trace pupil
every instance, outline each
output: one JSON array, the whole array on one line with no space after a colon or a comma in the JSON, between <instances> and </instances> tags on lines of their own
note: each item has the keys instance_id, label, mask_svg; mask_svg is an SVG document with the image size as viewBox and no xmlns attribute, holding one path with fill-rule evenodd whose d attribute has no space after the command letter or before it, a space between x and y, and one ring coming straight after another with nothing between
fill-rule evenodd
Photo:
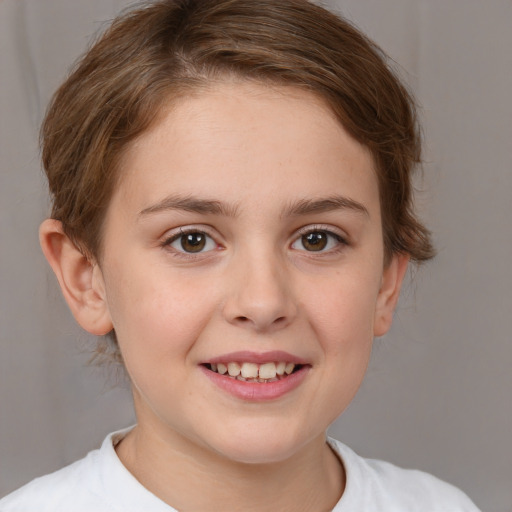
<instances>
[{"instance_id":1,"label":"pupil","mask_svg":"<svg viewBox=\"0 0 512 512\"><path fill-rule=\"evenodd\" d=\"M187 252L197 252L201 251L204 247L206 242L206 238L204 234L200 233L190 233L182 236L181 241L181 245L183 249Z\"/></svg>"},{"instance_id":2,"label":"pupil","mask_svg":"<svg viewBox=\"0 0 512 512\"><path fill-rule=\"evenodd\" d=\"M302 242L305 249L312 251L318 251L322 250L326 247L327 243L327 235L322 232L312 232L302 237Z\"/></svg>"}]
</instances>

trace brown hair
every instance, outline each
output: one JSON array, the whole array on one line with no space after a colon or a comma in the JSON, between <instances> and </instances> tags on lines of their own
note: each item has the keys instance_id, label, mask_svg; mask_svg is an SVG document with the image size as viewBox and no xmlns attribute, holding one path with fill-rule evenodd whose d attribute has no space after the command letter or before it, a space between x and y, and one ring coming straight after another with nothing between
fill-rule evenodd
<instances>
[{"instance_id":1,"label":"brown hair","mask_svg":"<svg viewBox=\"0 0 512 512\"><path fill-rule=\"evenodd\" d=\"M418 263L434 256L429 233L416 217L413 208L411 173L420 160L421 146L413 99L391 70L382 51L347 21L306 0L160 0L148 3L118 18L77 64L68 78L53 97L41 131L42 155L53 201L52 217L61 221L65 232L86 255L97 259L101 248L101 226L119 173L118 164L129 143L156 122L166 103L218 80L233 78L305 88L324 99L350 134L371 151L375 161L379 185L386 256L396 253L406 253Z\"/></svg>"}]
</instances>

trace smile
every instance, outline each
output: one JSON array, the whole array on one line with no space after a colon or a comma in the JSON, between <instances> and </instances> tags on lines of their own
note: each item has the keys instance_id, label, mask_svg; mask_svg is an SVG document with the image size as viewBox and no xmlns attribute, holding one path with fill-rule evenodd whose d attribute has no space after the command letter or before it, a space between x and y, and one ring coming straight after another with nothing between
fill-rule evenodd
<instances>
[{"instance_id":1,"label":"smile","mask_svg":"<svg viewBox=\"0 0 512 512\"><path fill-rule=\"evenodd\" d=\"M224 363L210 363L205 365L210 371L236 379L240 381L259 383L265 383L276 382L300 369L301 365L297 365L291 362L282 361L276 362L266 362L261 364L250 362L239 362L233 361Z\"/></svg>"},{"instance_id":2,"label":"smile","mask_svg":"<svg viewBox=\"0 0 512 512\"><path fill-rule=\"evenodd\" d=\"M312 368L312 363L302 358L283 351L271 351L263 353L257 353L250 351L239 351L212 358L203 362L199 366L203 373L214 386L224 392L238 399L251 402L272 401L284 396L301 386Z\"/></svg>"}]
</instances>

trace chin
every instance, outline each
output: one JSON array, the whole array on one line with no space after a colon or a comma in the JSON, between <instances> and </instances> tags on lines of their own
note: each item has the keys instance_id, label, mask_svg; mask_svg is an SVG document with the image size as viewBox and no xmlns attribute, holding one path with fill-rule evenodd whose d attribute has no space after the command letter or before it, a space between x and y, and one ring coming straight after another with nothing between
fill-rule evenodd
<instances>
[{"instance_id":1,"label":"chin","mask_svg":"<svg viewBox=\"0 0 512 512\"><path fill-rule=\"evenodd\" d=\"M238 429L234 432L228 429L220 436L210 442L209 446L218 454L231 461L246 464L272 464L282 462L292 457L309 441L303 434L299 437L294 434L292 429L278 429L268 425L252 424Z\"/></svg>"}]
</instances>

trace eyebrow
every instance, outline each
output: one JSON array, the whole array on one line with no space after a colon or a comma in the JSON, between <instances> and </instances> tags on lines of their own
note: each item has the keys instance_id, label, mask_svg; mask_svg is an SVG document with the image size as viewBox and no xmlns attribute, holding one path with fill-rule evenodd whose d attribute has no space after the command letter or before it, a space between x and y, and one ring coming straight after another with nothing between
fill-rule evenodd
<instances>
[{"instance_id":1,"label":"eyebrow","mask_svg":"<svg viewBox=\"0 0 512 512\"><path fill-rule=\"evenodd\" d=\"M138 216L143 216L154 213L170 210L182 210L201 214L220 215L231 217L235 217L238 212L238 205L229 205L216 200L212 200L197 198L190 196L184 196L172 195L167 197L155 204L142 210Z\"/></svg>"},{"instance_id":2,"label":"eyebrow","mask_svg":"<svg viewBox=\"0 0 512 512\"><path fill-rule=\"evenodd\" d=\"M157 203L142 210L138 215L142 217L151 214L171 210L182 210L200 214L219 215L230 217L237 217L239 210L239 204L229 204L216 200L204 199L191 196L170 195ZM334 195L326 198L312 199L302 199L289 204L281 214L281 218L321 213L338 210L349 210L369 217L369 213L366 207L362 204L352 199L338 195Z\"/></svg>"},{"instance_id":3,"label":"eyebrow","mask_svg":"<svg viewBox=\"0 0 512 512\"><path fill-rule=\"evenodd\" d=\"M299 216L303 215L321 213L338 210L350 210L356 213L362 214L369 217L369 213L366 207L362 204L352 199L338 195L334 195L326 198L312 199L303 199L290 204L285 210L282 215L283 217L290 216Z\"/></svg>"}]
</instances>

